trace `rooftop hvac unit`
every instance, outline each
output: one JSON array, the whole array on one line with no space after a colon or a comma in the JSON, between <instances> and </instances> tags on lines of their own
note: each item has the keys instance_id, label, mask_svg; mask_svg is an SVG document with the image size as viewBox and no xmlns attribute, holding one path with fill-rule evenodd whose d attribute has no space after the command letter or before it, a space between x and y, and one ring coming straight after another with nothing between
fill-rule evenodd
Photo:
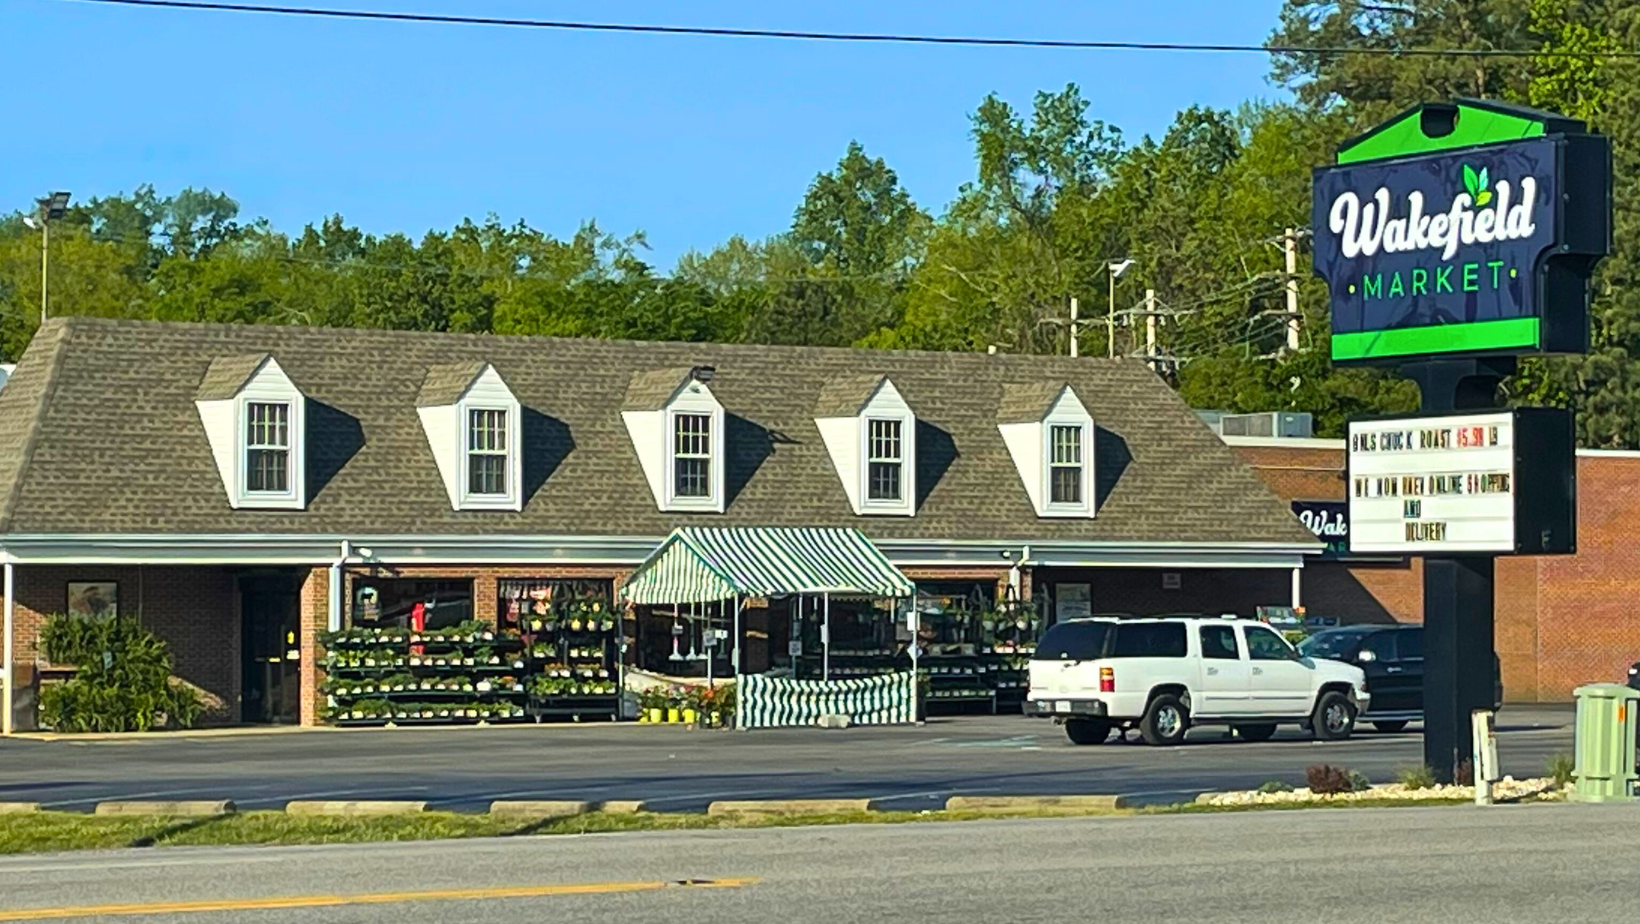
<instances>
[{"instance_id":1,"label":"rooftop hvac unit","mask_svg":"<svg viewBox=\"0 0 1640 924\"><path fill-rule=\"evenodd\" d=\"M1313 436L1313 419L1311 414L1306 412L1265 412L1253 414L1226 414L1218 420L1220 436L1295 438L1307 438Z\"/></svg>"}]
</instances>

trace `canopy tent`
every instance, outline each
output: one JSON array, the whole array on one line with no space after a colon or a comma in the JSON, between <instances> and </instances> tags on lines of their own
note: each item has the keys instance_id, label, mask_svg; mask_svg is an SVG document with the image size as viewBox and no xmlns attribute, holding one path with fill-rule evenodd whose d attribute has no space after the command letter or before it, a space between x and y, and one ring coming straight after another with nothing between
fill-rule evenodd
<instances>
[{"instance_id":1,"label":"canopy tent","mask_svg":"<svg viewBox=\"0 0 1640 924\"><path fill-rule=\"evenodd\" d=\"M914 594L914 586L860 531L850 528L679 527L635 571L620 591L627 600L640 604L702 603L746 596L774 596L796 594L854 595L880 597L902 597Z\"/></svg>"}]
</instances>

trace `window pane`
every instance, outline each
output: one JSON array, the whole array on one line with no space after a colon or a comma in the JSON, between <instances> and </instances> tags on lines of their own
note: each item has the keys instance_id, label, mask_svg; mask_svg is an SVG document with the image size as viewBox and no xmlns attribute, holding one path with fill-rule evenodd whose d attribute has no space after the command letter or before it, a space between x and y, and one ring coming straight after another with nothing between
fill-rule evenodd
<instances>
[{"instance_id":1,"label":"window pane","mask_svg":"<svg viewBox=\"0 0 1640 924\"><path fill-rule=\"evenodd\" d=\"M469 418L469 450L500 452L506 452L506 412L502 410L471 410Z\"/></svg>"},{"instance_id":2,"label":"window pane","mask_svg":"<svg viewBox=\"0 0 1640 924\"><path fill-rule=\"evenodd\" d=\"M255 447L288 447L288 421L289 405L282 403L253 402L246 405L247 436L247 445Z\"/></svg>"},{"instance_id":3,"label":"window pane","mask_svg":"<svg viewBox=\"0 0 1640 924\"><path fill-rule=\"evenodd\" d=\"M1234 628L1230 626L1211 626L1200 629L1203 658L1235 660L1239 659L1239 649Z\"/></svg>"},{"instance_id":4,"label":"window pane","mask_svg":"<svg viewBox=\"0 0 1640 924\"><path fill-rule=\"evenodd\" d=\"M675 479L674 494L678 497L705 498L710 496L709 460L702 458L688 458L680 457L675 460Z\"/></svg>"},{"instance_id":5,"label":"window pane","mask_svg":"<svg viewBox=\"0 0 1640 924\"><path fill-rule=\"evenodd\" d=\"M289 488L288 483L287 450L254 448L247 451L246 490L254 492L287 492Z\"/></svg>"},{"instance_id":6,"label":"window pane","mask_svg":"<svg viewBox=\"0 0 1640 924\"><path fill-rule=\"evenodd\" d=\"M503 454L475 453L469 455L469 494L505 495L507 491L506 465L507 457Z\"/></svg>"},{"instance_id":7,"label":"window pane","mask_svg":"<svg viewBox=\"0 0 1640 924\"><path fill-rule=\"evenodd\" d=\"M1051 502L1058 504L1080 504L1082 500L1082 469L1078 466L1056 466L1052 468L1051 487Z\"/></svg>"},{"instance_id":8,"label":"window pane","mask_svg":"<svg viewBox=\"0 0 1640 924\"><path fill-rule=\"evenodd\" d=\"M1281 637L1271 630L1256 626L1250 626L1245 629L1245 636L1250 660L1292 660L1294 654L1293 650Z\"/></svg>"},{"instance_id":9,"label":"window pane","mask_svg":"<svg viewBox=\"0 0 1640 924\"><path fill-rule=\"evenodd\" d=\"M1397 655L1395 643L1398 632L1391 630L1374 632L1366 638L1362 646L1363 651L1372 651L1379 661L1397 661Z\"/></svg>"},{"instance_id":10,"label":"window pane","mask_svg":"<svg viewBox=\"0 0 1640 924\"><path fill-rule=\"evenodd\" d=\"M1184 658L1187 652L1185 624L1172 622L1168 623L1126 623L1118 625L1110 657L1147 657Z\"/></svg>"},{"instance_id":11,"label":"window pane","mask_svg":"<svg viewBox=\"0 0 1640 924\"><path fill-rule=\"evenodd\" d=\"M901 500L901 464L897 462L878 462L874 461L869 464L868 483L868 498L872 500L887 500L896 501Z\"/></svg>"},{"instance_id":12,"label":"window pane","mask_svg":"<svg viewBox=\"0 0 1640 924\"><path fill-rule=\"evenodd\" d=\"M870 420L869 425L869 459L879 461L901 461L902 422L898 420Z\"/></svg>"},{"instance_id":13,"label":"window pane","mask_svg":"<svg viewBox=\"0 0 1640 924\"><path fill-rule=\"evenodd\" d=\"M710 456L710 417L706 415L680 414L675 417L675 456Z\"/></svg>"},{"instance_id":14,"label":"window pane","mask_svg":"<svg viewBox=\"0 0 1640 924\"><path fill-rule=\"evenodd\" d=\"M1081 465L1081 446L1082 428L1073 426L1053 426L1052 431L1052 463L1058 465Z\"/></svg>"},{"instance_id":15,"label":"window pane","mask_svg":"<svg viewBox=\"0 0 1640 924\"><path fill-rule=\"evenodd\" d=\"M1035 660L1095 660L1103 655L1112 624L1107 622L1079 621L1068 621L1051 626L1041 639L1033 656Z\"/></svg>"}]
</instances>

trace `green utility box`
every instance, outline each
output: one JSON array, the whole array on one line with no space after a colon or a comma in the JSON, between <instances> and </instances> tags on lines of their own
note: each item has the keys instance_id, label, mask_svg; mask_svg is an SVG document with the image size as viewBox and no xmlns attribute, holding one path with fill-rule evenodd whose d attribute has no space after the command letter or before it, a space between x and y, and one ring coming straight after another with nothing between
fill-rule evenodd
<instances>
[{"instance_id":1,"label":"green utility box","mask_svg":"<svg viewBox=\"0 0 1640 924\"><path fill-rule=\"evenodd\" d=\"M1636 728L1640 710L1640 691L1619 684L1599 683L1579 687L1573 692L1576 697L1575 789L1569 798L1581 802L1619 802L1635 800L1636 772Z\"/></svg>"}]
</instances>

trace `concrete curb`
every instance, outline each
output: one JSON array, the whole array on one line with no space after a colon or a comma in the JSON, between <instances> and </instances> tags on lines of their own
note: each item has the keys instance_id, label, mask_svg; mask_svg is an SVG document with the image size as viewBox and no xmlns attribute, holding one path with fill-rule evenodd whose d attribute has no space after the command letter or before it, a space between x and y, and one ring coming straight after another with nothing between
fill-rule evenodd
<instances>
[{"instance_id":1,"label":"concrete curb","mask_svg":"<svg viewBox=\"0 0 1640 924\"><path fill-rule=\"evenodd\" d=\"M41 805L37 802L0 802L0 815L13 814L36 813L41 812Z\"/></svg>"},{"instance_id":2,"label":"concrete curb","mask_svg":"<svg viewBox=\"0 0 1640 924\"><path fill-rule=\"evenodd\" d=\"M857 799L805 799L749 801L720 801L709 803L707 810L707 816L740 815L800 815L863 812L871 810L873 800L861 798Z\"/></svg>"},{"instance_id":3,"label":"concrete curb","mask_svg":"<svg viewBox=\"0 0 1640 924\"><path fill-rule=\"evenodd\" d=\"M291 801L285 807L285 812L290 815L309 816L381 816L426 812L428 803L424 801L379 801L355 800L351 801Z\"/></svg>"},{"instance_id":4,"label":"concrete curb","mask_svg":"<svg viewBox=\"0 0 1640 924\"><path fill-rule=\"evenodd\" d=\"M596 811L612 814L635 814L650 811L649 803L639 800L612 800L597 803Z\"/></svg>"},{"instance_id":5,"label":"concrete curb","mask_svg":"<svg viewBox=\"0 0 1640 924\"><path fill-rule=\"evenodd\" d=\"M95 806L93 814L98 815L186 816L213 816L233 814L237 812L237 807L231 799L210 801L103 801Z\"/></svg>"},{"instance_id":6,"label":"concrete curb","mask_svg":"<svg viewBox=\"0 0 1640 924\"><path fill-rule=\"evenodd\" d=\"M1060 795L1056 796L953 796L946 801L945 810L950 811L1009 813L1022 811L1035 812L1048 812L1059 811L1070 813L1117 809L1125 807L1121 795Z\"/></svg>"},{"instance_id":7,"label":"concrete curb","mask_svg":"<svg viewBox=\"0 0 1640 924\"><path fill-rule=\"evenodd\" d=\"M582 801L552 801L495 801L490 804L488 812L493 815L503 815L538 819L579 816L593 810L594 803Z\"/></svg>"}]
</instances>

